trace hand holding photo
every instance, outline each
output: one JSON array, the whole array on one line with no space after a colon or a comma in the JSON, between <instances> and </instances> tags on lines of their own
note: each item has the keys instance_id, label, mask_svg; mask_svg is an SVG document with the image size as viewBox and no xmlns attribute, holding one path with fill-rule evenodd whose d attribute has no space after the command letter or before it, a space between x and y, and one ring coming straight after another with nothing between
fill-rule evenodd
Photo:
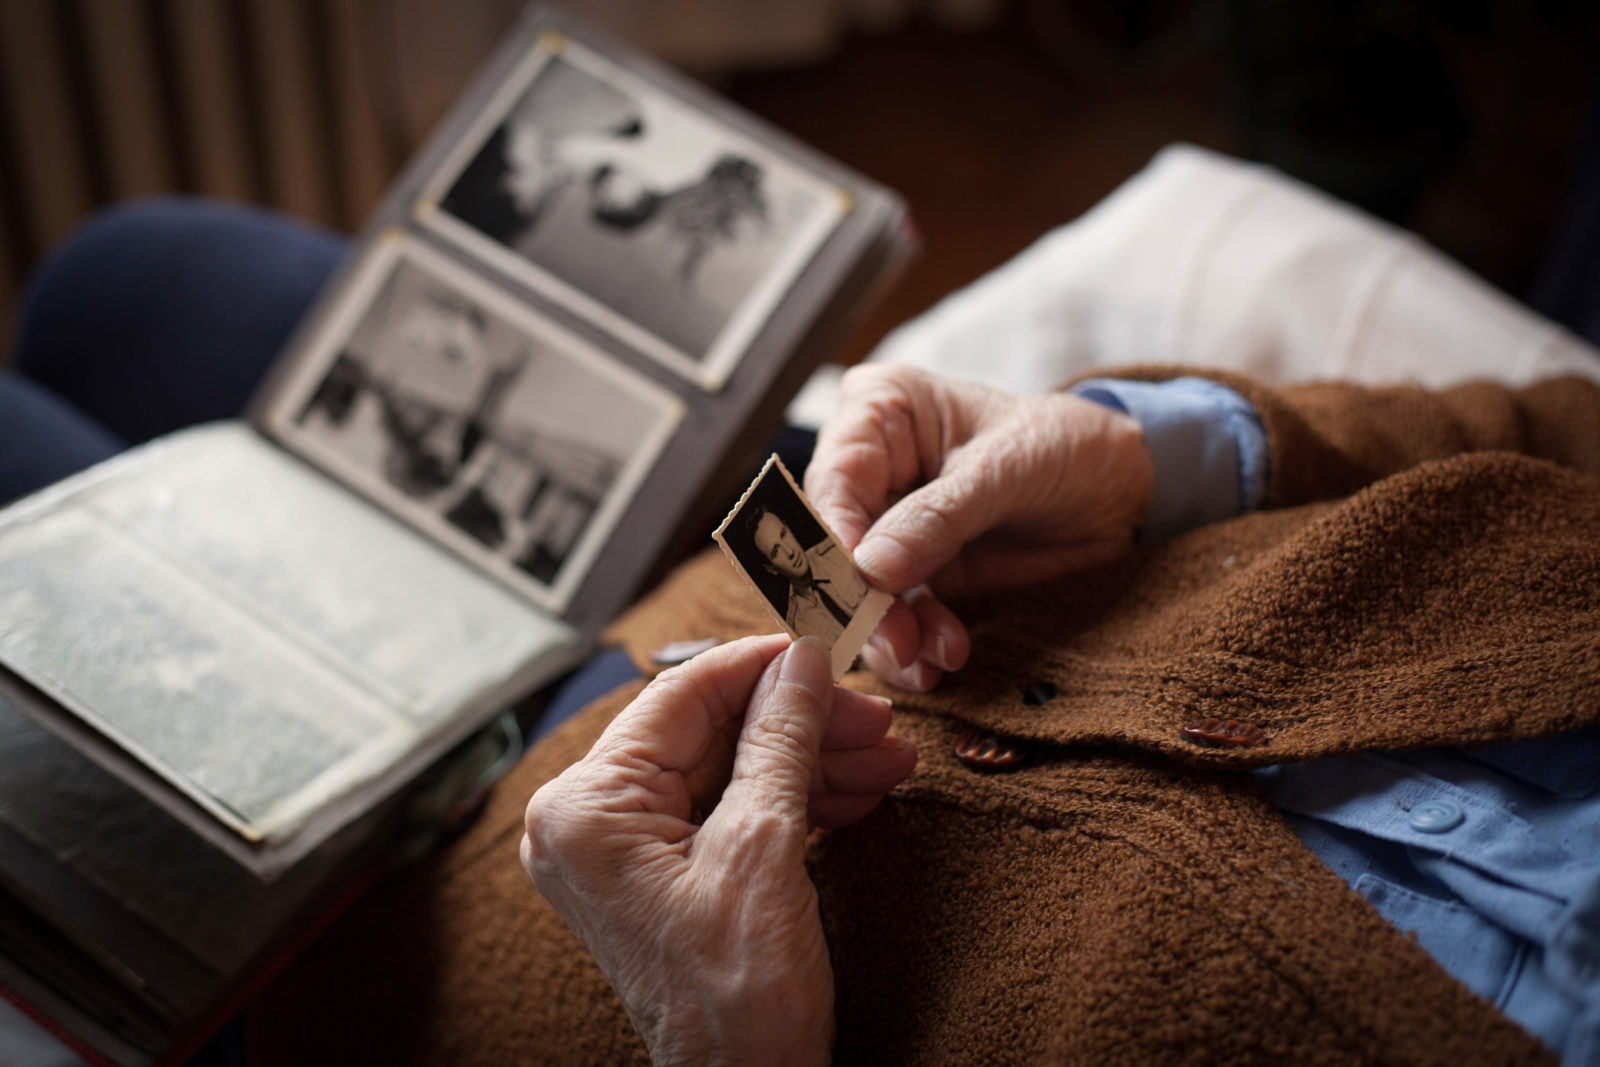
<instances>
[{"instance_id":1,"label":"hand holding photo","mask_svg":"<svg viewBox=\"0 0 1600 1067\"><path fill-rule=\"evenodd\" d=\"M840 680L893 601L891 594L870 587L847 550L818 515L778 457L774 454L713 536L748 583L762 597L792 637L815 636L831 649L834 681Z\"/></svg>"}]
</instances>

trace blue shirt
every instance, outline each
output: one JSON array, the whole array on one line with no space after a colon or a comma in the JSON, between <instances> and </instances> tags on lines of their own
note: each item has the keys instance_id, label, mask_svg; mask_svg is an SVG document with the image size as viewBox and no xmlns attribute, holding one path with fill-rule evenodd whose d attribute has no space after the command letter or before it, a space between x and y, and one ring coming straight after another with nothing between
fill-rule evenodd
<instances>
[{"instance_id":1,"label":"blue shirt","mask_svg":"<svg viewBox=\"0 0 1600 1067\"><path fill-rule=\"evenodd\" d=\"M1255 772L1303 842L1392 923L1409 932L1451 974L1559 1053L1566 1064L1600 1064L1600 751L1600 729L1473 749L1431 749L1361 754L1265 768ZM1094 380L1080 383L1073 391L1138 419L1155 467L1152 500L1141 540L1150 542L1260 506L1270 459L1258 415L1238 393L1207 380L1188 378L1159 383Z\"/></svg>"}]
</instances>

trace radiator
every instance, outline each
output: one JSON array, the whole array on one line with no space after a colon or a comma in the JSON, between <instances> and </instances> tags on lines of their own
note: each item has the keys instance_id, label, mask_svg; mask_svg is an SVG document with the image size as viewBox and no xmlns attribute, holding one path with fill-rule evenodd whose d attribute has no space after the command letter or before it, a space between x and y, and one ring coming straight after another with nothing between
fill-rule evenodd
<instances>
[{"instance_id":1,"label":"radiator","mask_svg":"<svg viewBox=\"0 0 1600 1067\"><path fill-rule=\"evenodd\" d=\"M526 0L0 0L0 339L9 337L18 288L28 268L93 209L116 200L174 190L270 204L312 222L350 231L358 227L386 186L518 15ZM920 8L960 25L985 21L1003 5L997 0L660 0L563 0L574 12L663 59L701 73L817 59L852 28L887 30ZM0 343L0 364L9 360L10 344Z\"/></svg>"},{"instance_id":2,"label":"radiator","mask_svg":"<svg viewBox=\"0 0 1600 1067\"><path fill-rule=\"evenodd\" d=\"M444 106L480 61L520 4L493 0L453 4L433 0L0 0L0 329L9 337L19 285L29 267L95 208L116 200L175 190L273 205L306 220L344 230L356 228Z\"/></svg>"}]
</instances>

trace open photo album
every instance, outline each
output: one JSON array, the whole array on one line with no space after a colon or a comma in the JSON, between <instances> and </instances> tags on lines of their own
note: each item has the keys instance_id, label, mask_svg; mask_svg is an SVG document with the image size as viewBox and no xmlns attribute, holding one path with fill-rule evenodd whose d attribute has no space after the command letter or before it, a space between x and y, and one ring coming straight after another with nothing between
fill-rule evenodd
<instances>
[{"instance_id":1,"label":"open photo album","mask_svg":"<svg viewBox=\"0 0 1600 1067\"><path fill-rule=\"evenodd\" d=\"M909 252L904 206L893 194L784 136L690 81L589 31L556 7L530 11L396 183L273 368L245 419L173 433L0 511L0 745L35 754L75 789L64 799L30 775L0 782L0 985L55 1016L110 1062L150 1062L258 963L332 879L333 855L442 756L586 656L602 628L664 563L705 540L759 459L787 400ZM197 872L192 880L141 877L135 858L96 854L96 804L136 812L165 869ZM206 901L223 901L233 922L222 952Z\"/></svg>"}]
</instances>

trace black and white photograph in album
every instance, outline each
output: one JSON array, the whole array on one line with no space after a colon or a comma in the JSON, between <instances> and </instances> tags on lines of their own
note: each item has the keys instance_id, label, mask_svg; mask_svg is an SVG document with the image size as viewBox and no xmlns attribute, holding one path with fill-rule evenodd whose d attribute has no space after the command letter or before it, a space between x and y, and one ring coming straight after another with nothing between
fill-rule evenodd
<instances>
[{"instance_id":1,"label":"black and white photograph in album","mask_svg":"<svg viewBox=\"0 0 1600 1067\"><path fill-rule=\"evenodd\" d=\"M837 190L734 131L623 74L575 44L564 41L557 50L534 54L526 79L511 79L516 93L488 112L488 125L468 137L434 183L439 207L427 220L446 235L525 280L586 312L600 327L625 338L677 372L714 388L731 369L739 351L835 222L841 210Z\"/></svg>"},{"instance_id":2,"label":"black and white photograph in album","mask_svg":"<svg viewBox=\"0 0 1600 1067\"><path fill-rule=\"evenodd\" d=\"M412 255L398 256L345 341L331 350L326 371L294 418L297 436L363 483L399 497L413 518L420 511L468 537L478 548L548 588L564 583L575 556L600 533L596 519L613 496L628 493L678 418L677 400L605 358L515 321L498 299L447 279Z\"/></svg>"}]
</instances>

